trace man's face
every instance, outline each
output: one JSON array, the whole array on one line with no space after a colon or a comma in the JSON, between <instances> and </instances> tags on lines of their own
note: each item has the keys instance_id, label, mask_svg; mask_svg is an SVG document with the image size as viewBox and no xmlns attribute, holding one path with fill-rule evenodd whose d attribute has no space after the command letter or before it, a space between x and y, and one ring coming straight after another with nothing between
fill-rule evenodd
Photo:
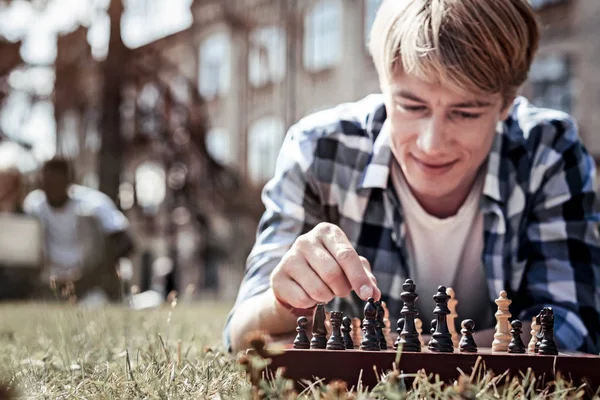
<instances>
[{"instance_id":1,"label":"man's face","mask_svg":"<svg viewBox=\"0 0 600 400\"><path fill-rule=\"evenodd\" d=\"M68 188L70 183L67 175L64 171L51 169L46 169L42 171L41 184L41 189L45 192L47 200L50 206L57 208L61 207L68 201Z\"/></svg>"},{"instance_id":2,"label":"man's face","mask_svg":"<svg viewBox=\"0 0 600 400\"><path fill-rule=\"evenodd\" d=\"M504 109L501 95L469 95L456 93L436 84L431 84L409 75L397 74L384 89L386 106L391 132L391 149L400 166L411 189L419 200L464 200L480 167L490 151L498 121L505 118L508 111Z\"/></svg>"}]
</instances>

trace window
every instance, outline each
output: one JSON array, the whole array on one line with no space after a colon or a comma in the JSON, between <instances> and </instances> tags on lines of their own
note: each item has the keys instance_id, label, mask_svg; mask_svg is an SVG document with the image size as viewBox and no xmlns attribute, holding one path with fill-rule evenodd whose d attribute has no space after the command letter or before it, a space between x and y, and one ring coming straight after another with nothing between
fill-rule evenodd
<instances>
[{"instance_id":1,"label":"window","mask_svg":"<svg viewBox=\"0 0 600 400\"><path fill-rule=\"evenodd\" d=\"M125 0L124 3L125 8L122 20L122 35L124 43L129 47L134 48L144 45L187 28L192 25L192 14L190 8L192 0Z\"/></svg>"},{"instance_id":2,"label":"window","mask_svg":"<svg viewBox=\"0 0 600 400\"><path fill-rule=\"evenodd\" d=\"M251 179L255 182L260 183L272 178L274 173L277 156L285 135L283 119L276 117L275 116L264 117L254 122L249 129L248 138L248 172Z\"/></svg>"},{"instance_id":3,"label":"window","mask_svg":"<svg viewBox=\"0 0 600 400\"><path fill-rule=\"evenodd\" d=\"M285 75L286 61L286 39L285 32L281 27L271 26L257 29L251 33L250 39L249 62L249 80L252 86L257 87L263 86L271 82L276 83L280 83Z\"/></svg>"},{"instance_id":4,"label":"window","mask_svg":"<svg viewBox=\"0 0 600 400\"><path fill-rule=\"evenodd\" d=\"M304 38L304 67L310 71L317 71L329 68L334 66L340 62L341 53L342 19L342 5L341 0L319 0L305 17L304 26L305 31Z\"/></svg>"},{"instance_id":5,"label":"window","mask_svg":"<svg viewBox=\"0 0 600 400\"><path fill-rule=\"evenodd\" d=\"M199 91L201 95L207 99L211 99L217 96L226 94L229 88L230 80L230 68L231 58L230 39L227 33L222 32L213 34L203 41L200 47L199 62Z\"/></svg>"},{"instance_id":6,"label":"window","mask_svg":"<svg viewBox=\"0 0 600 400\"><path fill-rule=\"evenodd\" d=\"M235 158L231 148L230 137L228 130L224 128L213 128L207 133L206 141L207 149L211 156L220 163L225 165L231 163Z\"/></svg>"},{"instance_id":7,"label":"window","mask_svg":"<svg viewBox=\"0 0 600 400\"><path fill-rule=\"evenodd\" d=\"M529 76L532 86L532 102L539 107L545 107L559 110L570 113L572 104L571 93L571 68L569 60L566 56L554 56L537 59L532 65Z\"/></svg>"},{"instance_id":8,"label":"window","mask_svg":"<svg viewBox=\"0 0 600 400\"><path fill-rule=\"evenodd\" d=\"M382 3L382 0L366 0L364 5L365 9L364 18L364 31L365 45L368 45L370 34L371 29L376 16L377 11Z\"/></svg>"}]
</instances>

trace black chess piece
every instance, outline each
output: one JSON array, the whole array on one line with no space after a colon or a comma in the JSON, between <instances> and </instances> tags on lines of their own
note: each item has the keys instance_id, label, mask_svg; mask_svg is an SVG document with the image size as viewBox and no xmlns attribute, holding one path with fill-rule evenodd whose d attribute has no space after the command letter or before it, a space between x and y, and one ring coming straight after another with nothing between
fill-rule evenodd
<instances>
[{"instance_id":1,"label":"black chess piece","mask_svg":"<svg viewBox=\"0 0 600 400\"><path fill-rule=\"evenodd\" d=\"M332 311L330 316L332 332L327 343L326 348L328 350L344 350L346 349L342 335L340 330L343 316L343 313L338 311Z\"/></svg>"},{"instance_id":2,"label":"black chess piece","mask_svg":"<svg viewBox=\"0 0 600 400\"><path fill-rule=\"evenodd\" d=\"M404 328L405 323L405 319L403 318L399 318L397 322L397 328L396 330L397 334L397 338L394 343L393 346L394 349L397 349L401 339L401 333Z\"/></svg>"},{"instance_id":3,"label":"black chess piece","mask_svg":"<svg viewBox=\"0 0 600 400\"><path fill-rule=\"evenodd\" d=\"M351 321L350 317L346 316L344 316L342 320L342 329L341 327L342 336L344 343L346 349L354 349L354 345L351 334L350 333L352 329L351 326Z\"/></svg>"},{"instance_id":4,"label":"black chess piece","mask_svg":"<svg viewBox=\"0 0 600 400\"><path fill-rule=\"evenodd\" d=\"M297 349L310 349L310 342L307 334L308 326L308 319L304 316L302 316L297 319L297 326L296 331L298 332L296 337L293 343L293 347Z\"/></svg>"},{"instance_id":5,"label":"black chess piece","mask_svg":"<svg viewBox=\"0 0 600 400\"><path fill-rule=\"evenodd\" d=\"M539 353L539 347L541 343L541 341L543 337L543 328L541 325L541 311L536 317L536 323L539 328L540 326L540 330L537 332L536 337L536 342L534 347L534 351L535 353Z\"/></svg>"},{"instance_id":6,"label":"black chess piece","mask_svg":"<svg viewBox=\"0 0 600 400\"><path fill-rule=\"evenodd\" d=\"M387 350L387 342L383 330L385 328L384 317L385 312L382 305L381 301L377 301L373 304L375 304L377 312L376 325L376 334L380 345L380 349Z\"/></svg>"},{"instance_id":7,"label":"black chess piece","mask_svg":"<svg viewBox=\"0 0 600 400\"><path fill-rule=\"evenodd\" d=\"M453 352L454 350L452 339L447 324L447 315L450 314L447 304L450 297L446 292L446 287L442 286L438 286L438 292L433 296L436 306L433 312L436 316L437 323L436 328L428 347L431 352Z\"/></svg>"},{"instance_id":8,"label":"black chess piece","mask_svg":"<svg viewBox=\"0 0 600 400\"><path fill-rule=\"evenodd\" d=\"M462 327L461 332L462 336L459 343L459 352L477 352L477 346L473 337L474 329L475 325L474 321L470 319L462 320L461 327Z\"/></svg>"},{"instance_id":9,"label":"black chess piece","mask_svg":"<svg viewBox=\"0 0 600 400\"><path fill-rule=\"evenodd\" d=\"M313 320L312 338L310 344L310 349L325 349L327 344L327 332L325 323L326 319L326 315L325 311L324 304L318 304L315 310L315 314Z\"/></svg>"},{"instance_id":10,"label":"black chess piece","mask_svg":"<svg viewBox=\"0 0 600 400\"><path fill-rule=\"evenodd\" d=\"M512 338L508 346L508 353L512 353L521 354L526 353L526 347L524 343L521 338L522 330L522 325L521 321L515 319L511 323L511 334Z\"/></svg>"},{"instance_id":11,"label":"black chess piece","mask_svg":"<svg viewBox=\"0 0 600 400\"><path fill-rule=\"evenodd\" d=\"M375 305L375 301L373 298L369 298L364 308L363 331L363 339L360 346L361 350L380 351L380 346L376 331L377 317L377 310Z\"/></svg>"},{"instance_id":12,"label":"black chess piece","mask_svg":"<svg viewBox=\"0 0 600 400\"><path fill-rule=\"evenodd\" d=\"M435 332L437 324L437 319L433 319L431 322L430 335L430 341L428 342L428 346L431 345L433 339L433 335Z\"/></svg>"},{"instance_id":13,"label":"black chess piece","mask_svg":"<svg viewBox=\"0 0 600 400\"><path fill-rule=\"evenodd\" d=\"M540 344L538 353L542 355L558 355L558 349L556 344L554 340L554 315L552 307L544 307L540 315L541 325L541 331L543 332L542 339Z\"/></svg>"},{"instance_id":14,"label":"black chess piece","mask_svg":"<svg viewBox=\"0 0 600 400\"><path fill-rule=\"evenodd\" d=\"M404 318L404 327L400 333L400 338L399 342L402 346L403 351L420 352L421 350L421 345L415 323L415 319L418 314L415 304L418 297L415 291L416 290L416 286L412 280L407 279L403 285L403 291L400 296L403 301L403 307L400 311Z\"/></svg>"}]
</instances>

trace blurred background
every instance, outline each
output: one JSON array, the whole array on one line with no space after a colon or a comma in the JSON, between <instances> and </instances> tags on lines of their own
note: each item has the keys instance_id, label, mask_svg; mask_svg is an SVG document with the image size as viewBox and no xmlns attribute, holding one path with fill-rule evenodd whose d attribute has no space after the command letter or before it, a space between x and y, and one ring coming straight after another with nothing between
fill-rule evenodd
<instances>
[{"instance_id":1,"label":"blurred background","mask_svg":"<svg viewBox=\"0 0 600 400\"><path fill-rule=\"evenodd\" d=\"M307 114L378 91L378 80L366 47L368 33L381 0L0 0L0 165L16 165L25 182L19 193L21 199L38 185L38 173L44 162L58 155L73 162L75 182L106 193L128 218L136 250L129 256L129 278L141 293L154 287L162 296L175 289L188 299L216 298L230 300L235 297L262 210L260 191L274 171L276 157L288 127ZM600 137L595 130L600 124L600 2L596 0L531 0L543 24L542 45L523 92L536 104L570 112L579 122L581 135L591 154L600 161Z\"/></svg>"}]
</instances>

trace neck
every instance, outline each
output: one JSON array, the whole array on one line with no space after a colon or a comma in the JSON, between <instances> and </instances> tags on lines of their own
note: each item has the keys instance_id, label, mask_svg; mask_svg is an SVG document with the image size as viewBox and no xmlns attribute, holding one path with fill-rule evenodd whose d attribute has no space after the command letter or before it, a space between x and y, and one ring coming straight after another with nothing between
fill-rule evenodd
<instances>
[{"instance_id":1,"label":"neck","mask_svg":"<svg viewBox=\"0 0 600 400\"><path fill-rule=\"evenodd\" d=\"M456 215L461 206L463 205L472 189L478 174L474 176L464 180L465 184L462 184L449 194L442 196L434 196L422 195L413 191L413 194L423 209L429 214L437 218L444 219Z\"/></svg>"}]
</instances>

